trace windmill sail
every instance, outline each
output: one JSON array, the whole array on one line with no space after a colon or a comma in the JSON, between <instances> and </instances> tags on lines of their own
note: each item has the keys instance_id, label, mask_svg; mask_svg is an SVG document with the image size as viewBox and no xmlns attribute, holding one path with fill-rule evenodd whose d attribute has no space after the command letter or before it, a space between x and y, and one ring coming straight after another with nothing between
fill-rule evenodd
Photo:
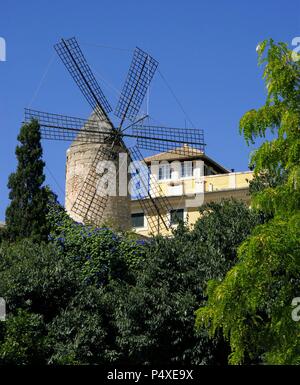
<instances>
[{"instance_id":1,"label":"windmill sail","mask_svg":"<svg viewBox=\"0 0 300 385\"><path fill-rule=\"evenodd\" d=\"M100 147L97 152L95 157L88 171L88 173L83 184L71 209L72 212L81 218L83 218L84 223L92 223L95 225L99 225L108 201L109 193L103 184L99 183L102 176L98 172L98 166L100 162L106 162L113 159L113 153L109 149Z\"/></svg>"},{"instance_id":2,"label":"windmill sail","mask_svg":"<svg viewBox=\"0 0 300 385\"><path fill-rule=\"evenodd\" d=\"M121 119L120 128L126 118L132 121L135 120L139 111L148 88L159 63L152 57L141 49L137 48L136 47L126 80L124 85L114 114Z\"/></svg>"},{"instance_id":3,"label":"windmill sail","mask_svg":"<svg viewBox=\"0 0 300 385\"><path fill-rule=\"evenodd\" d=\"M158 66L158 62L145 52L136 47L133 58L115 113L121 120L119 128L115 128L108 117L108 113L112 110L93 74L75 38L60 40L62 41L54 46L59 56L93 110L91 117L87 119L48 113L29 109L25 109L25 121L37 119L40 125L42 138L73 142L67 153L66 188L66 210L71 213L73 218L94 225L99 225L114 215L124 229L130 229L130 198L128 194L112 195L108 184L109 178L104 176L105 164L110 164L114 166L117 176L116 181L119 188L123 182L120 178L120 169L117 161L121 153L129 153L132 161L144 163L138 176L140 186L137 190L136 197L147 217L149 227L152 233L160 232L162 228L169 230L171 225L169 214L173 208L160 185L151 173L143 159L140 149L171 152L182 155L199 155L199 151L204 153L204 139L202 130L188 129L179 129L141 124L141 120L145 119L136 120L138 114L150 83ZM137 145L128 150L123 140L126 138L135 139ZM126 118L134 123L122 130L121 129Z\"/></svg>"},{"instance_id":4,"label":"windmill sail","mask_svg":"<svg viewBox=\"0 0 300 385\"><path fill-rule=\"evenodd\" d=\"M164 194L158 182L153 175L149 173L148 168L143 160L143 156L136 146L129 149L132 161L133 160L135 164L140 162L140 166L138 172L139 175L138 180L141 186L141 194L137 193L136 196L142 209L147 216L148 224L152 233L158 232L159 234L161 228L170 229L170 220L168 217L168 213L173 209L171 204L168 199Z\"/></svg>"},{"instance_id":5,"label":"windmill sail","mask_svg":"<svg viewBox=\"0 0 300 385\"><path fill-rule=\"evenodd\" d=\"M137 147L141 149L150 150L160 152L170 152L176 154L187 156L197 156L200 152L204 153L205 146L204 139L204 134L203 130L190 128L179 128L156 126L143 125L139 126L135 124L132 128L132 132L137 140Z\"/></svg>"},{"instance_id":6,"label":"windmill sail","mask_svg":"<svg viewBox=\"0 0 300 385\"><path fill-rule=\"evenodd\" d=\"M69 39L61 39L61 42L57 43L54 47L59 56L81 91L84 96L92 108L97 114L101 120L109 121L108 114L112 109L103 93L88 64L78 44L77 40L74 37Z\"/></svg>"},{"instance_id":7,"label":"windmill sail","mask_svg":"<svg viewBox=\"0 0 300 385\"><path fill-rule=\"evenodd\" d=\"M89 143L105 143L110 136L111 130L100 121L92 117L88 119L84 119L70 116L56 114L38 111L30 109L25 109L25 122L30 122L31 119L35 119L39 121L42 139L53 140Z\"/></svg>"}]
</instances>

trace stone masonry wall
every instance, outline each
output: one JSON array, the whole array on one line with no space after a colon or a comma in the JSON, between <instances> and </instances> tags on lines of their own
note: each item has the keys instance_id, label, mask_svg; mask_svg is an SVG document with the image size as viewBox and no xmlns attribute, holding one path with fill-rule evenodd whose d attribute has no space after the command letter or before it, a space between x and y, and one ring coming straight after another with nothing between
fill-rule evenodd
<instances>
[{"instance_id":1,"label":"stone masonry wall","mask_svg":"<svg viewBox=\"0 0 300 385\"><path fill-rule=\"evenodd\" d=\"M72 208L83 185L90 168L99 148L101 147L108 148L108 144L85 143L78 140L75 140L67 151L66 168L66 182L65 205L66 210L73 219L79 222L84 222L84 218L72 211ZM131 225L131 215L130 196L119 196L118 191L119 182L117 173L117 192L116 196L109 196L105 205L105 209L103 213L99 209L99 217L95 222L97 225L105 223L119 229L126 230L130 229ZM116 160L114 160L117 172L118 170L118 152L124 152L124 149L120 146L115 145L113 149L116 154ZM105 130L108 131L113 128L107 123L101 122L100 127L101 131ZM83 127L82 131L87 138L89 133L84 133L85 127ZM90 119L96 119L94 113ZM95 186L97 182L98 177L95 181Z\"/></svg>"}]
</instances>

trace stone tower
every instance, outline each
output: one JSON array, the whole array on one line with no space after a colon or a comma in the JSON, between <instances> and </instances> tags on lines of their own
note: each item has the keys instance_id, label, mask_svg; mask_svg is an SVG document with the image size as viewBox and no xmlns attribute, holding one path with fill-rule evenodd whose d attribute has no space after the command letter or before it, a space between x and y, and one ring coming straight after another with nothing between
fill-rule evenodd
<instances>
[{"instance_id":1,"label":"stone tower","mask_svg":"<svg viewBox=\"0 0 300 385\"><path fill-rule=\"evenodd\" d=\"M74 220L83 223L85 221L83 217L71 211L75 201L82 190L84 183L99 148L106 149L111 149L111 144L86 143L83 141L75 140L71 145L67 151L66 168L66 185L65 206L68 213ZM113 151L115 155L114 159L112 160L115 164L117 174L116 187L116 196L109 196L105 204L104 212L99 208L99 216L94 224L100 225L107 224L118 230L129 230L131 226L130 196L127 193L126 196L120 196L118 187L119 185L119 153L127 152L122 145L113 145ZM114 126L109 122L99 122L99 130L108 132L112 130ZM89 119L98 120L97 115L93 113ZM85 127L82 128L83 135L89 135L84 132ZM128 183L128 179L123 183Z\"/></svg>"}]
</instances>

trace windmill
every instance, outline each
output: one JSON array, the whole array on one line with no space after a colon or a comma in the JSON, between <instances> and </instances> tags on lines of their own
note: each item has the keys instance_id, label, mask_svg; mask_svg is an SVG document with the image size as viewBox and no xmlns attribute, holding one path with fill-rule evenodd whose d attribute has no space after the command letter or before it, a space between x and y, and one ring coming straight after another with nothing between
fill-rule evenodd
<instances>
[{"instance_id":1,"label":"windmill","mask_svg":"<svg viewBox=\"0 0 300 385\"><path fill-rule=\"evenodd\" d=\"M120 121L118 125L114 125L109 117L112 109L94 76L78 44L74 37L69 39L62 39L54 47L60 58L92 109L92 115L87 119L49 113L25 108L25 122L35 119L39 122L43 139L71 141L72 143L67 153L66 194L66 208L72 217L84 223L99 225L109 218L114 219L118 223L120 228L126 229L130 228L130 198L128 194L121 196L113 194L108 189L108 182L103 176L107 170L103 165L113 162L117 168L117 184L121 186L118 158L120 153L127 154L134 165L138 162L143 162L142 150L149 150L161 152L168 151L185 156L192 155L195 148L204 152L204 146L203 130L180 128L174 128L150 125L148 115L138 117L139 112L148 88L159 63L147 53L139 48L134 49L133 58L118 102L114 114ZM139 182L135 196L139 201L143 212L147 215L149 228L153 232L159 232L161 226L168 230L170 226L167 214L172 208L168 198L164 194L160 186L144 163L142 167L131 169L131 176L138 177ZM135 145L130 147L126 144L127 140L136 141Z\"/></svg>"}]
</instances>

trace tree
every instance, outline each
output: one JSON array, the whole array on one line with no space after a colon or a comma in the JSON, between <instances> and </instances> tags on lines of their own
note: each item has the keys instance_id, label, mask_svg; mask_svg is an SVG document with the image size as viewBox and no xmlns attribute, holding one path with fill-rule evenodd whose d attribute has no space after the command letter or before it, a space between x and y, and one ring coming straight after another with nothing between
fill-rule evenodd
<instances>
[{"instance_id":1,"label":"tree","mask_svg":"<svg viewBox=\"0 0 300 385\"><path fill-rule=\"evenodd\" d=\"M5 298L7 307L7 321L0 323L0 363L29 364L91 364L108 363L118 358L115 341L115 329L112 324L116 301L110 283L114 281L132 283L134 277L133 270L138 258L142 258L144 246L135 240L120 234L116 234L108 228L94 228L74 222L57 203L53 195L52 204L47 216L51 231L49 243L35 242L31 239L25 239L15 242L1 242L0 247L0 289L1 297Z\"/></svg>"},{"instance_id":2,"label":"tree","mask_svg":"<svg viewBox=\"0 0 300 385\"><path fill-rule=\"evenodd\" d=\"M116 234L108 228L93 228L76 223L67 216L63 209L54 204L47 217L51 224L51 238L47 244L26 239L16 242L1 242L0 247L0 292L7 305L7 321L0 323L0 363L31 364L90 364L129 363L133 364L184 363L188 364L213 363L221 364L227 362L228 346L220 336L210 341L204 328L197 334L194 329L194 310L206 300L203 291L209 278L221 279L235 262L237 245L248 235L257 222L257 216L241 203L229 201L202 207L202 217L191 232L181 224L171 239L159 237L147 242L134 240L128 235Z\"/></svg>"},{"instance_id":3,"label":"tree","mask_svg":"<svg viewBox=\"0 0 300 385\"><path fill-rule=\"evenodd\" d=\"M141 261L140 268L136 270L136 285L119 285L119 294L113 295L118 303L116 307L115 322L117 329L117 340L126 363L158 365L162 363L167 364L175 363L186 364L223 364L227 363L228 347L221 337L209 342L207 331L203 328L196 334L194 327L194 312L205 300L204 290L209 279L214 278L221 279L236 261L236 254L237 246L248 236L252 229L258 222L257 216L246 207L243 203L234 201L226 201L219 203L209 204L201 208L201 217L195 225L194 231L190 231L182 226L177 229L172 238L157 237L147 250L145 259Z\"/></svg>"},{"instance_id":4,"label":"tree","mask_svg":"<svg viewBox=\"0 0 300 385\"><path fill-rule=\"evenodd\" d=\"M16 153L18 163L16 172L11 174L8 182L10 204L6 212L6 218L7 234L11 240L16 240L24 238L31 237L36 240L47 240L48 232L48 228L46 218L47 210L48 194L46 189L43 185L45 178L43 171L44 165L42 158L42 152L40 130L39 124L35 119L30 122L22 125L18 139L21 145L17 146Z\"/></svg>"},{"instance_id":5,"label":"tree","mask_svg":"<svg viewBox=\"0 0 300 385\"><path fill-rule=\"evenodd\" d=\"M46 342L47 329L53 318L63 310L79 289L81 285L77 268L68 260L54 249L54 245L34 242L29 238L13 243L2 242L0 249L0 294L6 301L7 318L5 322L0 323L0 363L27 364L46 363L51 351Z\"/></svg>"},{"instance_id":6,"label":"tree","mask_svg":"<svg viewBox=\"0 0 300 385\"><path fill-rule=\"evenodd\" d=\"M49 238L51 241L64 256L80 267L81 275L84 280L97 286L102 286L108 283L110 279L115 279L126 280L131 283L134 278L132 269L143 255L143 242L135 239L128 234L117 233L109 227L100 227L86 226L71 219L65 211L57 202L53 201L49 206L49 210L47 216L50 226L50 231Z\"/></svg>"},{"instance_id":7,"label":"tree","mask_svg":"<svg viewBox=\"0 0 300 385\"><path fill-rule=\"evenodd\" d=\"M47 350L45 335L45 325L40 315L34 314L21 309L20 308L14 317L10 317L6 322L4 329L4 342L0 344L0 364L11 364L24 365L33 363L38 364L43 364L45 361L45 354Z\"/></svg>"},{"instance_id":8,"label":"tree","mask_svg":"<svg viewBox=\"0 0 300 385\"><path fill-rule=\"evenodd\" d=\"M252 206L265 214L269 220L255 229L253 233L240 247L238 253L238 262L227 274L222 282L211 281L208 286L208 304L197 311L196 322L197 327L208 326L212 336L221 329L230 343L231 348L230 363L235 364L263 361L274 364L291 364L300 363L299 323L293 321L291 314L293 297L299 297L300 271L300 136L299 128L300 124L300 63L293 61L293 55L284 43L276 44L272 40L262 42L258 47L259 63L264 66L264 76L267 88L267 101L261 109L248 111L240 121L240 128L247 142L253 142L258 137L264 137L268 129L272 131L274 138L263 143L252 155L251 162L256 177L260 178L260 182L254 186L252 197Z\"/></svg>"}]
</instances>

